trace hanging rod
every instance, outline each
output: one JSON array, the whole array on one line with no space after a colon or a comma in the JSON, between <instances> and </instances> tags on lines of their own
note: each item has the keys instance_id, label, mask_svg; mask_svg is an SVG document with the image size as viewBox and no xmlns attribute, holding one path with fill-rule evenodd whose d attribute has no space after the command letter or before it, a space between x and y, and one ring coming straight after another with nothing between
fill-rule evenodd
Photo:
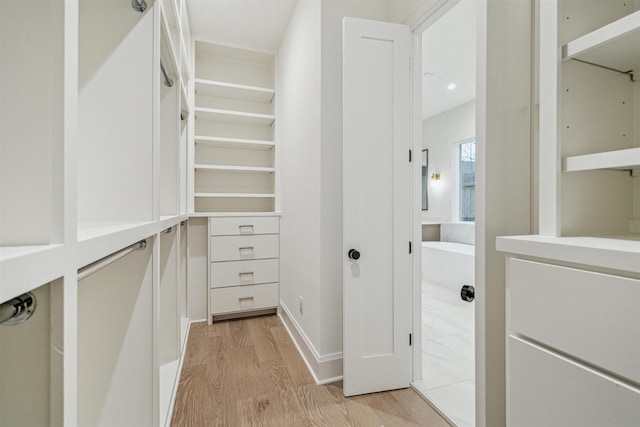
<instances>
[{"instance_id":1,"label":"hanging rod","mask_svg":"<svg viewBox=\"0 0 640 427\"><path fill-rule=\"evenodd\" d=\"M167 228L168 229L162 231L162 232L159 233L162 234L170 234L172 230L172 227L171 227Z\"/></svg>"},{"instance_id":2,"label":"hanging rod","mask_svg":"<svg viewBox=\"0 0 640 427\"><path fill-rule=\"evenodd\" d=\"M122 249L107 256L78 270L78 280L81 280L91 275L136 250L144 250L147 246L146 240L143 240L132 245Z\"/></svg>"},{"instance_id":3,"label":"hanging rod","mask_svg":"<svg viewBox=\"0 0 640 427\"><path fill-rule=\"evenodd\" d=\"M182 226L186 225L186 220L180 222L180 226Z\"/></svg>"},{"instance_id":4,"label":"hanging rod","mask_svg":"<svg viewBox=\"0 0 640 427\"><path fill-rule=\"evenodd\" d=\"M164 64L162 60L160 60L160 67L164 78L164 82L165 86L170 87L172 87L174 83L172 79L169 76L165 68Z\"/></svg>"},{"instance_id":5,"label":"hanging rod","mask_svg":"<svg viewBox=\"0 0 640 427\"><path fill-rule=\"evenodd\" d=\"M35 296L31 292L27 292L4 303L0 304L0 324L5 326L16 325L24 322L32 316L36 309L37 304Z\"/></svg>"},{"instance_id":6,"label":"hanging rod","mask_svg":"<svg viewBox=\"0 0 640 427\"><path fill-rule=\"evenodd\" d=\"M147 3L143 0L131 0L131 4L134 10L141 13L145 12L147 8Z\"/></svg>"}]
</instances>

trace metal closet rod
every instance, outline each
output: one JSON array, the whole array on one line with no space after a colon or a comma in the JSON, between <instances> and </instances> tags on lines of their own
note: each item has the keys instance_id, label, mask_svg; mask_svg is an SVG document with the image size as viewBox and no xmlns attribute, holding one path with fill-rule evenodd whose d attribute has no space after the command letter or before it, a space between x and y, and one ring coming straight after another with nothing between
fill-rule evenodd
<instances>
[{"instance_id":1,"label":"metal closet rod","mask_svg":"<svg viewBox=\"0 0 640 427\"><path fill-rule=\"evenodd\" d=\"M132 245L122 249L107 256L78 270L78 280L81 280L93 274L127 255L132 252L138 250L144 250L147 246L146 240L142 240Z\"/></svg>"},{"instance_id":2,"label":"metal closet rod","mask_svg":"<svg viewBox=\"0 0 640 427\"><path fill-rule=\"evenodd\" d=\"M160 63L160 67L164 78L164 82L165 86L170 87L172 87L174 83L172 79L169 76L166 70L163 62L161 58Z\"/></svg>"}]
</instances>

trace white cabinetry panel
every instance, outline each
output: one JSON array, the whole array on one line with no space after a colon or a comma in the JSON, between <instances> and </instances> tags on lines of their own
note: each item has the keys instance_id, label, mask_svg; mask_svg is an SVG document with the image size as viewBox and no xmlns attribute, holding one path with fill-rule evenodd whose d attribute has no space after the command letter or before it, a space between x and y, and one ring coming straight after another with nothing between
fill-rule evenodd
<instances>
[{"instance_id":1,"label":"white cabinetry panel","mask_svg":"<svg viewBox=\"0 0 640 427\"><path fill-rule=\"evenodd\" d=\"M640 425L640 389L623 383L580 364L510 335L509 340L507 425L516 427L543 427L590 426L627 427Z\"/></svg>"},{"instance_id":2,"label":"white cabinetry panel","mask_svg":"<svg viewBox=\"0 0 640 427\"><path fill-rule=\"evenodd\" d=\"M277 282L279 275L279 266L278 259L268 259L264 260L243 261L223 262L210 263L210 283L212 288L226 287L231 286L240 286L273 282Z\"/></svg>"},{"instance_id":3,"label":"white cabinetry panel","mask_svg":"<svg viewBox=\"0 0 640 427\"><path fill-rule=\"evenodd\" d=\"M510 326L511 330L632 380L640 383L640 313L637 309L637 302L640 298L640 281L632 279L511 258L509 262L508 279L510 290Z\"/></svg>"},{"instance_id":4,"label":"white cabinetry panel","mask_svg":"<svg viewBox=\"0 0 640 427\"><path fill-rule=\"evenodd\" d=\"M278 305L278 283L270 283L268 284L211 289L211 305L212 311L215 315L236 312L245 312L275 307Z\"/></svg>"},{"instance_id":5,"label":"white cabinetry panel","mask_svg":"<svg viewBox=\"0 0 640 427\"><path fill-rule=\"evenodd\" d=\"M210 248L210 261L214 262L223 261L246 260L256 259L277 258L279 249L279 242L278 235L254 235L252 236L219 236L211 237Z\"/></svg>"},{"instance_id":6,"label":"white cabinetry panel","mask_svg":"<svg viewBox=\"0 0 640 427\"><path fill-rule=\"evenodd\" d=\"M211 221L211 236L241 235L264 234L277 234L279 231L279 223L278 218L272 217L229 217L225 218L213 218Z\"/></svg>"}]
</instances>

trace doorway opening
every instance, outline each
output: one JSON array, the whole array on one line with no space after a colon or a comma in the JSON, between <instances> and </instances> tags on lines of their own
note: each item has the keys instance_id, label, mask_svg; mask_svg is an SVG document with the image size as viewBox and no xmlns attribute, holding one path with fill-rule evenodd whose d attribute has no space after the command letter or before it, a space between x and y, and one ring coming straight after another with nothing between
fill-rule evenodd
<instances>
[{"instance_id":1,"label":"doorway opening","mask_svg":"<svg viewBox=\"0 0 640 427\"><path fill-rule=\"evenodd\" d=\"M423 159L421 178L422 192L422 241L421 310L421 363L422 379L414 382L413 387L420 393L452 423L460 427L475 426L475 304L474 300L475 240L475 196L476 40L477 2L470 0L451 1L447 4L448 10L436 20L426 25L421 37L422 73L422 148L427 154Z\"/></svg>"}]
</instances>

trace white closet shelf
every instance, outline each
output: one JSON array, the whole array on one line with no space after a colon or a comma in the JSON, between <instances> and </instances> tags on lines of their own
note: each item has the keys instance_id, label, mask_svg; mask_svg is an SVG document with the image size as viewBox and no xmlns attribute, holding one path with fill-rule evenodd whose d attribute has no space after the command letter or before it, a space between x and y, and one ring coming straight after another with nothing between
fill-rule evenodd
<instances>
[{"instance_id":1,"label":"white closet shelf","mask_svg":"<svg viewBox=\"0 0 640 427\"><path fill-rule=\"evenodd\" d=\"M640 11L636 11L616 21L572 41L563 47L563 59L576 59L624 72L634 71L639 73L640 69Z\"/></svg>"},{"instance_id":2,"label":"white closet shelf","mask_svg":"<svg viewBox=\"0 0 640 427\"><path fill-rule=\"evenodd\" d=\"M237 172L265 173L273 173L276 169L272 167L261 167L239 166L222 165L200 164L195 164L193 169L200 170L220 171Z\"/></svg>"},{"instance_id":3,"label":"white closet shelf","mask_svg":"<svg viewBox=\"0 0 640 427\"><path fill-rule=\"evenodd\" d=\"M252 211L250 212L194 212L189 214L189 217L275 217L281 217L283 212L277 211L270 211L262 212Z\"/></svg>"},{"instance_id":4,"label":"white closet shelf","mask_svg":"<svg viewBox=\"0 0 640 427\"><path fill-rule=\"evenodd\" d=\"M195 197L206 198L274 198L276 194L264 193L207 193L199 192L194 194Z\"/></svg>"},{"instance_id":5,"label":"white closet shelf","mask_svg":"<svg viewBox=\"0 0 640 427\"><path fill-rule=\"evenodd\" d=\"M274 122L276 116L272 115L227 110L207 108L199 107L195 107L196 118L213 121L242 124L246 125L269 126Z\"/></svg>"},{"instance_id":6,"label":"white closet shelf","mask_svg":"<svg viewBox=\"0 0 640 427\"><path fill-rule=\"evenodd\" d=\"M640 168L640 148L632 148L630 149L619 150L585 155L566 157L563 161L563 170L568 172L575 171L593 170L600 169L614 169L627 170L636 168Z\"/></svg>"},{"instance_id":7,"label":"white closet shelf","mask_svg":"<svg viewBox=\"0 0 640 427\"><path fill-rule=\"evenodd\" d=\"M216 81L201 79L195 79L195 86L196 94L201 95L244 100L258 102L270 102L275 95L275 90L267 88Z\"/></svg>"},{"instance_id":8,"label":"white closet shelf","mask_svg":"<svg viewBox=\"0 0 640 427\"><path fill-rule=\"evenodd\" d=\"M130 245L154 235L187 219L189 215L166 216L157 221L105 222L95 222L78 224L78 243L77 264L78 268L83 267Z\"/></svg>"},{"instance_id":9,"label":"white closet shelf","mask_svg":"<svg viewBox=\"0 0 640 427\"><path fill-rule=\"evenodd\" d=\"M265 150L269 150L273 148L275 144L273 141L248 139L235 138L217 137L197 135L194 138L197 143L201 143L208 146L219 148L237 148L244 149Z\"/></svg>"},{"instance_id":10,"label":"white closet shelf","mask_svg":"<svg viewBox=\"0 0 640 427\"><path fill-rule=\"evenodd\" d=\"M6 246L0 247L0 303L43 285L64 275L65 251L63 244L53 244L49 245L19 246Z\"/></svg>"}]
</instances>

